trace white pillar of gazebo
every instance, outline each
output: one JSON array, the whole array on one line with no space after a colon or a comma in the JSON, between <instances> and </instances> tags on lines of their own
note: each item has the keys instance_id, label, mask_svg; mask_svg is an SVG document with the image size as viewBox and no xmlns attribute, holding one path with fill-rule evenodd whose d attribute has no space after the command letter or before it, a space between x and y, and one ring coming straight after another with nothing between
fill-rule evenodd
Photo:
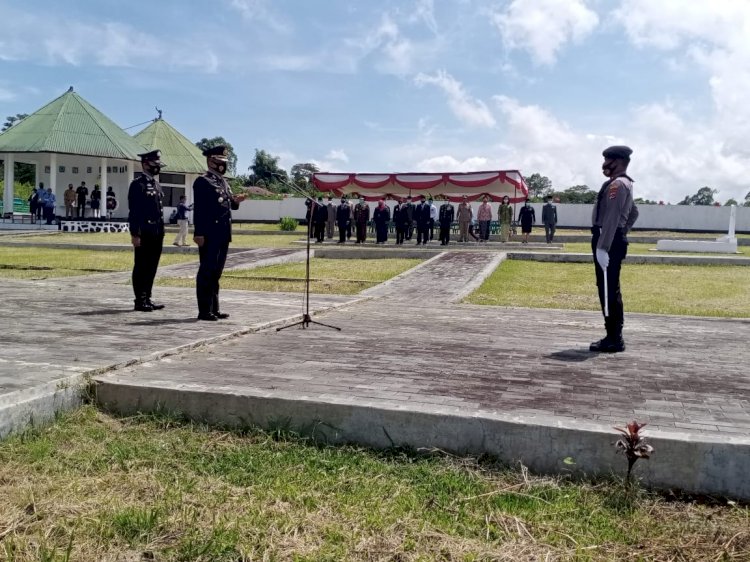
<instances>
[{"instance_id":1,"label":"white pillar of gazebo","mask_svg":"<svg viewBox=\"0 0 750 562\"><path fill-rule=\"evenodd\" d=\"M106 208L106 192L108 183L107 168L107 164L108 160L105 156L101 160L100 188L101 194L99 213L100 211L100 217L106 219L107 215Z\"/></svg>"},{"instance_id":2,"label":"white pillar of gazebo","mask_svg":"<svg viewBox=\"0 0 750 562\"><path fill-rule=\"evenodd\" d=\"M14 185L14 154L4 154L4 203L3 212L4 214L13 212Z\"/></svg>"}]
</instances>

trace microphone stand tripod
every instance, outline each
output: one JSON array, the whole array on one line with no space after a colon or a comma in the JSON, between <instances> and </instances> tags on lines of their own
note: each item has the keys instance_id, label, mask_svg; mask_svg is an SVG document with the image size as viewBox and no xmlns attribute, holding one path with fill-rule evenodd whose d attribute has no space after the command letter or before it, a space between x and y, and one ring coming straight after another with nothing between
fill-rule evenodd
<instances>
[{"instance_id":1,"label":"microphone stand tripod","mask_svg":"<svg viewBox=\"0 0 750 562\"><path fill-rule=\"evenodd\" d=\"M306 263L305 282L303 296L304 310L302 318L300 321L275 329L278 332L292 327L299 326L303 329L307 328L312 324L336 330L340 332L342 328L312 320L310 313L310 260L311 254L310 250L311 246L310 242L312 233L312 225L315 213L318 203L311 197L297 186L285 181L281 177L277 176L277 178L294 192L305 197L306 201L310 201L310 216L307 227L306 252Z\"/></svg>"}]
</instances>

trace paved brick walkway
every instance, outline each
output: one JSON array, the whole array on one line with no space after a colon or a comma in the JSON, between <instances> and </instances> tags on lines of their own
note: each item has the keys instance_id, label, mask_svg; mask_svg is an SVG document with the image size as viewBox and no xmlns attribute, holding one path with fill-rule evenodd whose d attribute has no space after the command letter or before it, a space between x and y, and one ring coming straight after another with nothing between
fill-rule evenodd
<instances>
[{"instance_id":1,"label":"paved brick walkway","mask_svg":"<svg viewBox=\"0 0 750 562\"><path fill-rule=\"evenodd\" d=\"M52 281L27 281L3 279L2 346L0 350L0 406L7 402L7 394L65 378L71 375L133 360L176 347L263 325L268 322L294 316L302 312L301 296L295 294L222 291L222 308L231 314L230 319L216 323L198 322L195 318L197 312L194 289L158 287L158 300L167 306L164 310L151 313L136 313L132 311L132 293L128 285L86 283L84 289L80 278L66 278ZM316 295L311 301L312 309L318 309L353 301L353 297Z\"/></svg>"},{"instance_id":2,"label":"paved brick walkway","mask_svg":"<svg viewBox=\"0 0 750 562\"><path fill-rule=\"evenodd\" d=\"M440 254L417 267L385 283L362 292L366 296L386 298L390 301L409 301L450 302L458 300L472 291L500 262L504 255L496 252L453 251Z\"/></svg>"},{"instance_id":3,"label":"paved brick walkway","mask_svg":"<svg viewBox=\"0 0 750 562\"><path fill-rule=\"evenodd\" d=\"M623 354L599 355L588 353L588 343L601 336L601 315L587 312L482 307L467 305L425 305L373 300L325 315L323 321L342 327L342 333L323 329L268 331L244 336L241 345L222 344L183 355L169 363L130 367L98 379L140 385L147 394L152 387L259 392L263 395L336 402L345 399L361 405L388 405L406 409L435 409L448 414L505 413L533 423L583 422L607 429L634 419L650 423L650 430L708 435L750 436L750 347L750 322L632 314L627 317L626 335L629 351Z\"/></svg>"}]
</instances>

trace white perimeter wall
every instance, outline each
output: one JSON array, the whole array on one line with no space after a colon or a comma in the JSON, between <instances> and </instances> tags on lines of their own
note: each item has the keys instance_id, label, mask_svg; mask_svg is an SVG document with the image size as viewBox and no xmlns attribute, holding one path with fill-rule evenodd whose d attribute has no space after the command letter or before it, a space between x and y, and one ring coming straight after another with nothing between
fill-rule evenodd
<instances>
[{"instance_id":1,"label":"white perimeter wall","mask_svg":"<svg viewBox=\"0 0 750 562\"><path fill-rule=\"evenodd\" d=\"M640 216L635 226L639 229L667 229L713 231L728 231L730 207L663 205L639 205ZM289 198L281 200L247 200L242 203L239 210L233 212L233 219L248 221L277 221L284 215L303 220L306 212L303 198ZM557 204L558 218L558 226L586 228L591 227L592 205ZM736 230L740 232L750 232L750 207L738 207L737 211ZM541 223L542 204L538 203L532 205L536 212L537 224ZM493 218L496 219L499 203L491 203L493 210ZM476 215L479 203L472 203L472 207ZM392 209L395 203L388 201L388 206ZM370 206L373 210L377 203L370 202ZM438 209L442 202L436 201ZM519 204L516 209L521 209Z\"/></svg>"}]
</instances>

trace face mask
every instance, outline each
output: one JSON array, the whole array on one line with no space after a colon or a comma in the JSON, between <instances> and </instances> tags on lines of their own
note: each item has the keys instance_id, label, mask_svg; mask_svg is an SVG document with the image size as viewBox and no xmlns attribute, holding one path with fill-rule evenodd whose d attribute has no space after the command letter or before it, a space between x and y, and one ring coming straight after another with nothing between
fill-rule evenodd
<instances>
[{"instance_id":1,"label":"face mask","mask_svg":"<svg viewBox=\"0 0 750 562\"><path fill-rule=\"evenodd\" d=\"M607 177L609 177L613 174L616 167L615 163L613 162L608 163L610 164L606 164L602 165L602 170L603 174Z\"/></svg>"},{"instance_id":2,"label":"face mask","mask_svg":"<svg viewBox=\"0 0 750 562\"><path fill-rule=\"evenodd\" d=\"M359 201L360 205L363 205L364 204L364 200L360 199Z\"/></svg>"},{"instance_id":3,"label":"face mask","mask_svg":"<svg viewBox=\"0 0 750 562\"><path fill-rule=\"evenodd\" d=\"M530 206L530 203L526 202L528 203L525 203L525 206L528 207Z\"/></svg>"},{"instance_id":4,"label":"face mask","mask_svg":"<svg viewBox=\"0 0 750 562\"><path fill-rule=\"evenodd\" d=\"M151 176L154 176L159 174L161 169L159 166L155 165L148 164L146 167L148 172Z\"/></svg>"}]
</instances>

